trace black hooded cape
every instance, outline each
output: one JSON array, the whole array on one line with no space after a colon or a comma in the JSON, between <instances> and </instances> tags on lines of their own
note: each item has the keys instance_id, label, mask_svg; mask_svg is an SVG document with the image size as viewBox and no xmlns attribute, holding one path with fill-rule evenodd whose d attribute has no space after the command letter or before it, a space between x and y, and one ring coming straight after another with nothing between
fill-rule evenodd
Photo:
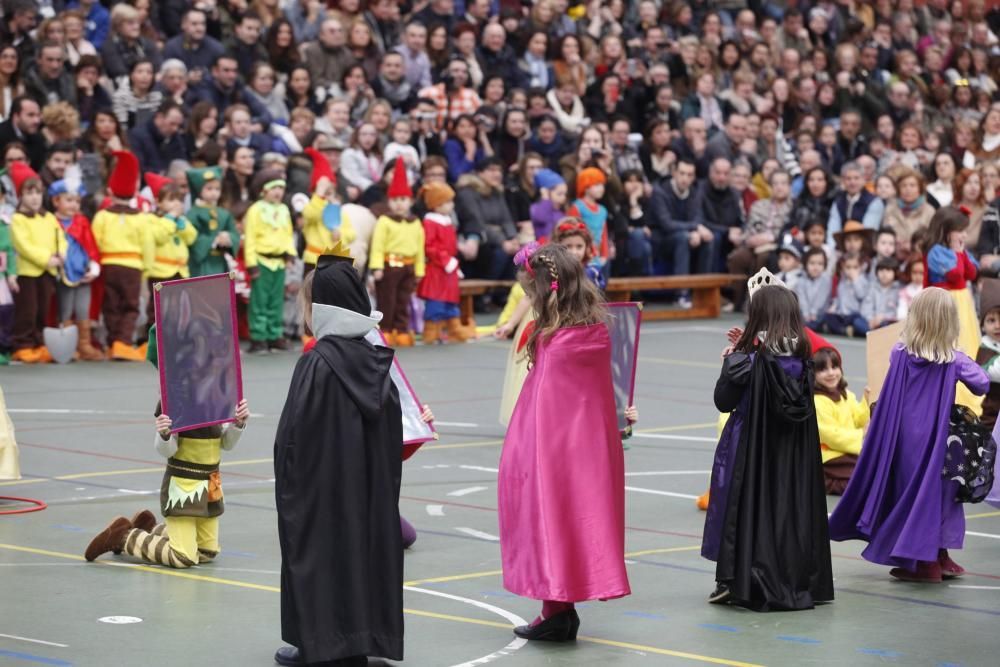
<instances>
[{"instance_id":1,"label":"black hooded cape","mask_svg":"<svg viewBox=\"0 0 1000 667\"><path fill-rule=\"evenodd\" d=\"M403 656L403 556L398 509L401 475L402 421L399 398L389 374L394 352L387 348L375 347L363 339L328 335L318 340L315 349L298 360L278 427L275 445L275 486L282 560L281 579L282 640L299 648L304 660L311 663L362 655L401 660Z\"/></svg>"},{"instance_id":2,"label":"black hooded cape","mask_svg":"<svg viewBox=\"0 0 1000 667\"><path fill-rule=\"evenodd\" d=\"M717 564L717 581L729 584L733 603L758 611L810 609L815 603L830 601L834 598L827 513L819 438L814 406L812 364L793 357L775 357L763 351L752 358L736 352L728 357L714 394L718 408L725 413L736 408L748 390L745 418L734 463ZM752 365L748 384L745 379L747 364ZM743 383L732 381L743 374Z\"/></svg>"}]
</instances>

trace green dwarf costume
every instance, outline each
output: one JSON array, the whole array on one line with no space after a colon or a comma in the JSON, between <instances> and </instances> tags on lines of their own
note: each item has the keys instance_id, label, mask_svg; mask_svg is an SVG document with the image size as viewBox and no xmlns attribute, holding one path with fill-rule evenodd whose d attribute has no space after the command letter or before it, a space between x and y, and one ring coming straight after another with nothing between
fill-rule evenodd
<instances>
[{"instance_id":1,"label":"green dwarf costume","mask_svg":"<svg viewBox=\"0 0 1000 667\"><path fill-rule=\"evenodd\" d=\"M189 187L194 204L187 214L187 218L198 231L198 237L190 248L189 265L191 276L195 277L229 272L230 268L225 257L227 253L235 257L240 245L240 236L231 213L224 209L201 200L200 196L205 184L211 181L222 182L222 169L216 166L193 169L186 172ZM232 243L229 248L217 246L217 236L223 232L227 232Z\"/></svg>"}]
</instances>

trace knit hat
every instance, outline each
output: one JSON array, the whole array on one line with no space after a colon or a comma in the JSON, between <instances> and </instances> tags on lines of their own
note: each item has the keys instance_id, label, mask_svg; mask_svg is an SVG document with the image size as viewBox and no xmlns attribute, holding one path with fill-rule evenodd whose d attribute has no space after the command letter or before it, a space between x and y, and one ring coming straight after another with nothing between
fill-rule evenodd
<instances>
[{"instance_id":1,"label":"knit hat","mask_svg":"<svg viewBox=\"0 0 1000 667\"><path fill-rule=\"evenodd\" d=\"M455 199L455 193L453 189L445 183L433 182L424 185L421 191L421 195L425 202L428 209L433 211L442 205Z\"/></svg>"},{"instance_id":2,"label":"knit hat","mask_svg":"<svg viewBox=\"0 0 1000 667\"><path fill-rule=\"evenodd\" d=\"M173 179L151 172L147 172L144 176L144 180L149 187L155 200L159 200L159 194L163 186L173 182Z\"/></svg>"},{"instance_id":3,"label":"knit hat","mask_svg":"<svg viewBox=\"0 0 1000 667\"><path fill-rule=\"evenodd\" d=\"M21 162L12 162L9 168L9 172L15 189L16 196L20 198L23 186L26 181L34 179L40 181L40 177L28 164Z\"/></svg>"},{"instance_id":4,"label":"knit hat","mask_svg":"<svg viewBox=\"0 0 1000 667\"><path fill-rule=\"evenodd\" d=\"M194 198L200 197L201 192L207 182L212 181L222 181L222 167L214 166L187 170L186 175L191 193Z\"/></svg>"},{"instance_id":5,"label":"knit hat","mask_svg":"<svg viewBox=\"0 0 1000 667\"><path fill-rule=\"evenodd\" d=\"M812 354L814 355L820 350L829 348L837 352L836 348L825 339L807 326L803 328L809 341Z\"/></svg>"},{"instance_id":6,"label":"knit hat","mask_svg":"<svg viewBox=\"0 0 1000 667\"><path fill-rule=\"evenodd\" d=\"M312 160L313 166L310 180L309 191L314 192L320 179L326 177L335 185L337 181L334 173L329 162L325 156L316 149L312 147L307 147L303 152Z\"/></svg>"},{"instance_id":7,"label":"knit hat","mask_svg":"<svg viewBox=\"0 0 1000 667\"><path fill-rule=\"evenodd\" d=\"M112 154L117 160L113 170L107 181L107 186L113 195L121 199L130 199L136 194L140 169L138 160L133 153L122 151L116 151Z\"/></svg>"},{"instance_id":8,"label":"knit hat","mask_svg":"<svg viewBox=\"0 0 1000 667\"><path fill-rule=\"evenodd\" d=\"M413 192L408 180L405 167L402 158L397 158L395 164L392 181L387 193L388 198L413 197Z\"/></svg>"},{"instance_id":9,"label":"knit hat","mask_svg":"<svg viewBox=\"0 0 1000 667\"><path fill-rule=\"evenodd\" d=\"M257 173L252 180L251 185L251 191L255 198L259 198L268 190L280 184L281 188L285 186L285 176L284 172L276 169L266 169Z\"/></svg>"},{"instance_id":10,"label":"knit hat","mask_svg":"<svg viewBox=\"0 0 1000 667\"><path fill-rule=\"evenodd\" d=\"M604 172L600 169L593 167L588 167L579 172L576 181L577 197L582 198L588 188L598 184L606 184L607 178Z\"/></svg>"},{"instance_id":11,"label":"knit hat","mask_svg":"<svg viewBox=\"0 0 1000 667\"><path fill-rule=\"evenodd\" d=\"M565 181L560 174L550 169L539 169L534 176L534 187L541 189L546 189L550 190L561 184L565 184Z\"/></svg>"}]
</instances>

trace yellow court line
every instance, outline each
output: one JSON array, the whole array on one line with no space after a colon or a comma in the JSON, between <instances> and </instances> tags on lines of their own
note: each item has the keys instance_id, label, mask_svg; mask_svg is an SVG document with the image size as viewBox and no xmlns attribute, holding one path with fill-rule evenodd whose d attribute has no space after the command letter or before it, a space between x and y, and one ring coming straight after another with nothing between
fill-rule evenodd
<instances>
[{"instance_id":1,"label":"yellow court line","mask_svg":"<svg viewBox=\"0 0 1000 667\"><path fill-rule=\"evenodd\" d=\"M17 485L32 484L54 481L62 481L97 477L162 472L165 466L161 465L156 467L135 468L127 469L68 474L47 478L37 478L0 482L0 487ZM272 462L273 458L261 458L259 459L252 459L229 461L223 461L220 466L224 467L268 463Z\"/></svg>"},{"instance_id":2,"label":"yellow court line","mask_svg":"<svg viewBox=\"0 0 1000 667\"><path fill-rule=\"evenodd\" d=\"M704 429L717 427L717 421L661 427L642 429L635 429L634 433L638 434L651 433L657 433L679 431Z\"/></svg>"},{"instance_id":3,"label":"yellow court line","mask_svg":"<svg viewBox=\"0 0 1000 667\"><path fill-rule=\"evenodd\" d=\"M441 583L450 582L501 575L503 570L490 570L485 571L456 575L437 577L404 582L405 586L417 586L432 583ZM625 558L638 557L648 555L692 551L701 549L700 545L695 546L690 546L654 549L631 552L624 553Z\"/></svg>"},{"instance_id":4,"label":"yellow court line","mask_svg":"<svg viewBox=\"0 0 1000 667\"><path fill-rule=\"evenodd\" d=\"M995 517L1000 516L1000 511L993 511L989 512L971 515L967 515L966 518L967 520L972 519L982 518Z\"/></svg>"},{"instance_id":5,"label":"yellow court line","mask_svg":"<svg viewBox=\"0 0 1000 667\"><path fill-rule=\"evenodd\" d=\"M733 667L764 667L759 664L736 661L656 647L592 637L580 636L576 640L606 646L650 653ZM279 587L256 584L242 581L193 574L183 571L137 565L126 569L207 582L265 591L280 593ZM512 625L468 617L404 608L404 613L418 616L510 630ZM0 548L15 551L79 561L86 560L79 555L8 544L0 543ZM111 567L120 567L108 561L94 561L95 564Z\"/></svg>"}]
</instances>

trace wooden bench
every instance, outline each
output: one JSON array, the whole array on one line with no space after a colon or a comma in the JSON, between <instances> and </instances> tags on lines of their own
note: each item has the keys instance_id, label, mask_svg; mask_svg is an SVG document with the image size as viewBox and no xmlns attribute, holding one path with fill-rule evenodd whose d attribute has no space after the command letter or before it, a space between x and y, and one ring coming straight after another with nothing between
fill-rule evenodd
<instances>
[{"instance_id":1,"label":"wooden bench","mask_svg":"<svg viewBox=\"0 0 1000 667\"><path fill-rule=\"evenodd\" d=\"M746 276L735 274L700 274L696 275L627 277L610 279L606 291L608 302L632 301L632 292L652 290L691 290L692 308L643 309L642 317L644 321L705 318L717 318L721 312L721 288L738 282L748 280Z\"/></svg>"},{"instance_id":2,"label":"wooden bench","mask_svg":"<svg viewBox=\"0 0 1000 667\"><path fill-rule=\"evenodd\" d=\"M692 307L688 309L672 308L643 310L643 320L650 321L676 319L715 318L721 314L721 298L720 289L748 278L737 274L702 274L698 275L629 277L610 279L606 292L609 302L631 301L633 292L656 290L690 290L692 295ZM461 320L464 325L474 323L473 305L475 297L496 289L509 289L515 281L467 279L460 281L461 309Z\"/></svg>"}]
</instances>

